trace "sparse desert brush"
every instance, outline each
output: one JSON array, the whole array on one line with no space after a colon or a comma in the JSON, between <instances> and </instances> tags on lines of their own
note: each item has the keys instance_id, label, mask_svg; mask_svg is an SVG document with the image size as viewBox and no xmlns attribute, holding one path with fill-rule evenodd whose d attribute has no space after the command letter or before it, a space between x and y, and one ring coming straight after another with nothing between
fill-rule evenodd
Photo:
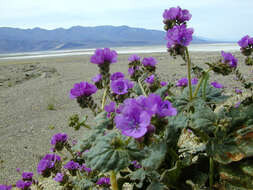
<instances>
[{"instance_id":1,"label":"sparse desert brush","mask_svg":"<svg viewBox=\"0 0 253 190\"><path fill-rule=\"evenodd\" d=\"M128 78L122 72L110 73L110 64L117 64L117 52L108 48L97 49L91 57L90 62L98 66L99 73L92 78L92 82L83 81L76 83L70 91L70 98L77 101L81 108L88 109L93 113L96 125L90 127L86 116L72 115L69 120L69 126L76 130L89 129L90 133L86 134L76 143L70 143L67 133L57 133L51 139L51 153L46 154L39 162L37 169L38 174L45 178L52 178L56 181L66 190L103 189L110 189L115 190L127 188L137 189L158 190L169 189L174 190L231 189L253 189L253 110L252 81L247 81L237 67L239 62L231 53L222 51L220 60L206 64L209 68L205 70L195 65L193 70L190 56L187 48L192 40L193 29L187 27L187 23L191 18L189 11L178 7L173 7L163 12L166 34L168 53L175 58L182 57L186 63L186 76L175 83L168 81L161 81L155 69L160 65L155 58L149 57L142 58L137 55L130 56L128 60ZM225 76L234 74L242 84L230 97L224 94L224 85L212 80L210 72ZM43 185L33 178L33 173L23 172L22 177L14 186L22 189L29 190L32 184L39 189L43 189ZM241 46L241 51L246 57L246 65L251 65L253 46L253 38L245 36L237 43ZM103 94L100 102L96 102L92 97L98 90L102 90ZM229 103L225 102L232 96L241 96L240 101L232 99ZM1 185L0 189L11 189L12 186Z\"/></svg>"}]
</instances>

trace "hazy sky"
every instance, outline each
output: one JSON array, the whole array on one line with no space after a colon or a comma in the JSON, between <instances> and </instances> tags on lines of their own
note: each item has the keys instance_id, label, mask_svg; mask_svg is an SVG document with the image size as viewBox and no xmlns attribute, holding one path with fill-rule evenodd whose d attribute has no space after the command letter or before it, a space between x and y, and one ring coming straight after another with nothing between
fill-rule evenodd
<instances>
[{"instance_id":1,"label":"hazy sky","mask_svg":"<svg viewBox=\"0 0 253 190\"><path fill-rule=\"evenodd\" d=\"M193 16L189 26L194 28L194 35L217 39L230 40L238 40L243 36L247 34L253 36L253 0L0 0L0 27L9 27L30 28L39 27L48 29L52 29L61 27L66 28L77 25L86 26L109 25L116 25L114 26L127 25L133 27L139 27L143 28L163 30L162 15L164 9L168 9L173 6L180 6L185 9L189 9Z\"/></svg>"}]
</instances>

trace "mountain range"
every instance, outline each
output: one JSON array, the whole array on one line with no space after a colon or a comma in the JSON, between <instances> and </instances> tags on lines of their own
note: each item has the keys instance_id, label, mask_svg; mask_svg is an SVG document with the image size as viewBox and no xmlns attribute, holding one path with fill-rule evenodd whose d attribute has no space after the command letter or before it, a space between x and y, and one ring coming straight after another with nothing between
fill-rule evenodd
<instances>
[{"instance_id":1,"label":"mountain range","mask_svg":"<svg viewBox=\"0 0 253 190\"><path fill-rule=\"evenodd\" d=\"M0 53L28 52L33 51L61 50L68 49L93 48L128 46L162 45L166 45L165 35L164 31L157 30L153 30L141 28L135 28L127 26L103 26L89 27L75 26L68 29L60 28L52 30L48 30L40 28L27 29L23 29L6 27L0 27ZM206 39L194 36L193 39L193 43L207 43L208 41Z\"/></svg>"}]
</instances>

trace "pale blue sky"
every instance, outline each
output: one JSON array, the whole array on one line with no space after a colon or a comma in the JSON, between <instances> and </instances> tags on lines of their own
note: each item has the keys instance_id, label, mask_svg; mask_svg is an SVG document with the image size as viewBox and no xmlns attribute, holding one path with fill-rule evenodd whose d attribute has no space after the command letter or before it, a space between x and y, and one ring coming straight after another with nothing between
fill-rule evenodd
<instances>
[{"instance_id":1,"label":"pale blue sky","mask_svg":"<svg viewBox=\"0 0 253 190\"><path fill-rule=\"evenodd\" d=\"M189 24L195 30L194 35L223 40L238 40L243 36L247 34L253 36L253 0L0 0L0 27L9 27L30 28L39 27L48 29L52 29L60 27L67 28L77 25L85 26L112 25L116 26L125 25L136 27L163 30L162 14L165 9L178 5L185 9L189 9L193 17Z\"/></svg>"}]
</instances>

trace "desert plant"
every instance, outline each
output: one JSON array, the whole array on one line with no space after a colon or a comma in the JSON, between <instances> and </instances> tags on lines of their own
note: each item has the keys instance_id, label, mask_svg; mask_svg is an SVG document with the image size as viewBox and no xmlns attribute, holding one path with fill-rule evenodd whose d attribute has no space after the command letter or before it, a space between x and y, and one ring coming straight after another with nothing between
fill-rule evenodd
<instances>
[{"instance_id":1,"label":"desert plant","mask_svg":"<svg viewBox=\"0 0 253 190\"><path fill-rule=\"evenodd\" d=\"M114 190L123 189L126 184L133 189L170 189L174 190L229 189L253 189L253 170L252 166L253 146L253 110L252 81L245 80L237 67L238 61L231 53L221 52L221 59L213 63L205 63L210 67L206 70L197 66L193 67L187 47L192 40L193 29L187 27L187 22L192 18L188 10L184 10L179 7L174 7L164 11L163 15L166 33L168 52L176 58L180 56L186 61L186 78L180 79L176 85L171 82L161 81L156 71L157 61L152 57L147 57L142 60L137 54L129 57L129 73L131 80L127 79L122 72L110 73L110 65L117 62L117 52L108 48L96 50L90 61L98 66L100 72L92 79L94 84L87 82L76 83L70 91L70 98L75 99L81 108L91 110L97 125L91 127L87 122L87 117L80 120L77 113L70 118L69 126L77 130L83 127L90 129L90 133L79 140L77 144L71 147L67 134L61 133L56 134L51 138L52 149L55 153L45 155L38 164L38 173L46 178L51 177L66 189L110 189ZM234 73L242 83L242 87L249 92L249 96L231 105L224 104L229 97L223 94L222 85L217 82L209 82L211 71L226 76ZM253 49L253 38L247 37L247 46L243 42L242 52L249 57ZM96 103L91 95L102 89L104 92L100 102ZM39 183L29 178L28 182L23 176L22 183L29 183L21 189L29 189L32 182L40 187ZM60 157L56 153L63 156L63 152L69 152L70 157ZM173 93L174 88L182 88L180 92ZM192 78L193 71L199 78ZM223 103L222 109L215 109ZM239 41L240 46L245 39ZM109 99L109 104L105 105Z\"/></svg>"}]
</instances>

